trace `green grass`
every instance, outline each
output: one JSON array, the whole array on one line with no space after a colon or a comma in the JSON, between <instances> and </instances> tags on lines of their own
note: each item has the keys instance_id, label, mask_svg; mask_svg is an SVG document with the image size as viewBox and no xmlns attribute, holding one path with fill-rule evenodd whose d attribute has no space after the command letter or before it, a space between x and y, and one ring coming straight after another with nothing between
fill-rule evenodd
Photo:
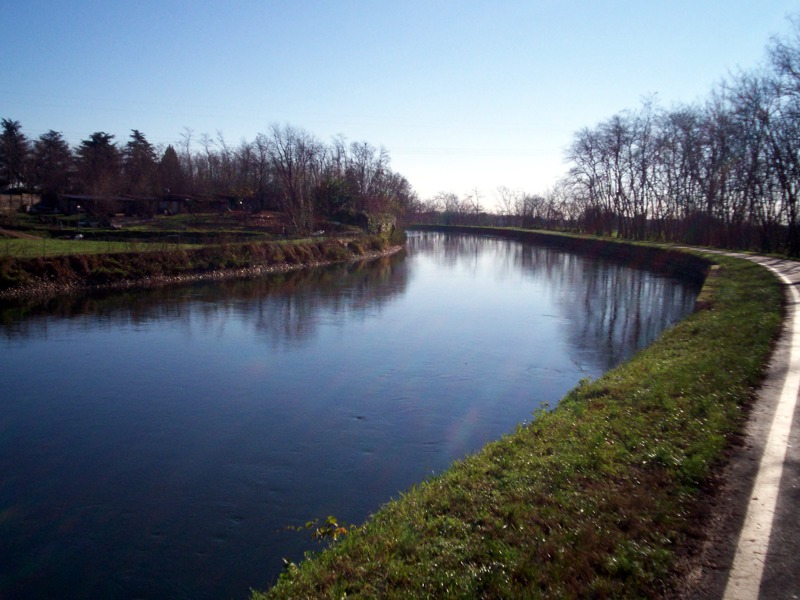
<instances>
[{"instance_id":1,"label":"green grass","mask_svg":"<svg viewBox=\"0 0 800 600\"><path fill-rule=\"evenodd\" d=\"M318 238L313 243L273 242L226 244L213 244L185 247L173 244L139 244L133 247L127 244L117 252L79 253L74 248L62 254L19 258L0 254L0 293L17 296L58 293L66 289L73 290L89 286L148 285L157 280L176 277L189 278L233 270L275 268L297 268L305 265L356 260L368 253L386 250L391 242L379 236L366 236L348 244L342 241ZM103 246L106 242L94 242Z\"/></svg>"},{"instance_id":2,"label":"green grass","mask_svg":"<svg viewBox=\"0 0 800 600\"><path fill-rule=\"evenodd\" d=\"M106 254L173 250L194 247L190 244L170 243L163 242L103 241L42 238L37 240L13 238L0 238L0 256L4 256L16 258L38 258L73 255L90 254Z\"/></svg>"},{"instance_id":3,"label":"green grass","mask_svg":"<svg viewBox=\"0 0 800 600\"><path fill-rule=\"evenodd\" d=\"M232 213L203 213L166 216L157 215L151 219L127 220L118 228L108 226L100 227L77 227L80 222L87 220L86 215L50 215L42 217L26 214L17 214L10 218L0 218L0 226L37 239L22 239L0 235L0 257L25 258L38 258L76 254L88 254L144 251L207 245L272 242L290 242L301 245L320 242L320 238L291 239L281 233L280 219L274 217L253 223L248 219ZM353 236L359 237L364 234L359 230L351 227ZM81 240L68 239L79 233L86 238ZM338 233L344 232L349 228L336 226Z\"/></svg>"},{"instance_id":4,"label":"green grass","mask_svg":"<svg viewBox=\"0 0 800 600\"><path fill-rule=\"evenodd\" d=\"M252 599L307 598L649 598L667 594L679 579L704 524L709 482L734 437L740 432L781 322L782 289L766 270L747 261L708 256L720 266L712 271L703 291L703 308L663 334L652 346L598 380L582 382L550 412L537 411L532 422L386 504L373 517L326 550L286 569L272 590L252 593Z\"/></svg>"},{"instance_id":5,"label":"green grass","mask_svg":"<svg viewBox=\"0 0 800 600\"><path fill-rule=\"evenodd\" d=\"M178 247L180 245L159 243L150 244L133 242L120 242L44 238L37 239L0 238L0 256L19 258L39 258L77 254L99 254L156 250Z\"/></svg>"}]
</instances>

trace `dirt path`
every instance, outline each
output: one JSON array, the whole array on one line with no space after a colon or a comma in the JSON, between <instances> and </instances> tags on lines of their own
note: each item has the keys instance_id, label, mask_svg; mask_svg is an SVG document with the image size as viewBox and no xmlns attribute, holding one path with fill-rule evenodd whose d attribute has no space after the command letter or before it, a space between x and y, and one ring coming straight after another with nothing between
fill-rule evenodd
<instances>
[{"instance_id":1,"label":"dirt path","mask_svg":"<svg viewBox=\"0 0 800 600\"><path fill-rule=\"evenodd\" d=\"M9 237L22 239L41 240L42 238L37 236L22 232L11 230L4 229L0 229L0 236L4 236Z\"/></svg>"},{"instance_id":2,"label":"dirt path","mask_svg":"<svg viewBox=\"0 0 800 600\"><path fill-rule=\"evenodd\" d=\"M732 254L758 263L772 271L785 284L787 297L786 312L780 338L771 358L767 376L759 391L748 422L743 444L736 448L723 476L723 484L717 495L713 524L702 558L697 566L696 581L689 597L695 599L753 600L779 598L800 598L800 568L796 560L800 553L800 524L796 515L800 500L800 410L797 405L800 389L800 263L772 258Z\"/></svg>"}]
</instances>

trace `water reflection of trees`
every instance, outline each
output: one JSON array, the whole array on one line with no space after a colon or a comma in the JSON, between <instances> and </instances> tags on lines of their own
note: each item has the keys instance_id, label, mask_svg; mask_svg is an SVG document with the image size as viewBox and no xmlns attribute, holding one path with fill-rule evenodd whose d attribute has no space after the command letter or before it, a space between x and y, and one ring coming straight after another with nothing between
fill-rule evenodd
<instances>
[{"instance_id":1,"label":"water reflection of trees","mask_svg":"<svg viewBox=\"0 0 800 600\"><path fill-rule=\"evenodd\" d=\"M322 318L332 314L361 320L405 292L408 284L408 266L402 255L364 262L274 275L255 279L222 281L141 291L133 291L55 298L43 303L19 304L0 309L0 334L7 338L35 336L47 337L52 317L73 322L75 327L88 329L143 326L157 320L177 322L188 330L196 323L207 330L215 327L221 330L234 320L252 328L264 341L274 346L290 346L308 341L316 335ZM457 268L472 272L484 266L495 280L511 277L535 278L560 308L571 347L577 352L576 361L599 360L601 369L611 368L653 340L658 333L690 311L698 290L690 284L638 271L615 262L497 238L425 232L409 236L408 251L410 256L423 255L443 268Z\"/></svg>"},{"instance_id":2,"label":"water reflection of trees","mask_svg":"<svg viewBox=\"0 0 800 600\"><path fill-rule=\"evenodd\" d=\"M407 248L410 254L424 254L432 257L436 264L449 268L458 267L473 270L477 268L478 260L488 252L499 253L501 259L511 245L500 239L486 236L476 236L456 234L452 235L433 232L419 232L408 236Z\"/></svg>"},{"instance_id":3,"label":"water reflection of trees","mask_svg":"<svg viewBox=\"0 0 800 600\"><path fill-rule=\"evenodd\" d=\"M401 257L385 257L372 262L344 266L334 269L326 269L315 278L301 283L296 280L269 295L262 294L248 302L245 313L238 314L242 321L252 323L257 331L274 345L300 343L314 337L323 314L345 316L352 321L362 319L378 311L389 302L405 292L408 279L407 265Z\"/></svg>"},{"instance_id":4,"label":"water reflection of trees","mask_svg":"<svg viewBox=\"0 0 800 600\"><path fill-rule=\"evenodd\" d=\"M628 358L636 351L648 345L665 329L692 311L698 289L691 289L678 281L655 275L645 277L633 270L619 265L599 262L592 268L579 269L582 283L574 297L561 299L571 312L569 321L570 341L582 351L592 350L597 353L602 362L600 366L605 370L617 365Z\"/></svg>"},{"instance_id":5,"label":"water reflection of trees","mask_svg":"<svg viewBox=\"0 0 800 600\"><path fill-rule=\"evenodd\" d=\"M276 274L256 278L205 282L147 290L112 292L50 298L44 301L11 304L0 308L0 335L7 338L46 337L54 316L59 322L68 321L80 328L93 329L101 328L140 327L155 321L177 322L187 327L198 322L205 328L215 327L224 328L227 322L234 319L251 326L274 345L292 344L310 339L315 335L321 314L346 314L352 318L363 318L404 292L407 285L407 267L402 256L389 256L372 260Z\"/></svg>"},{"instance_id":6,"label":"water reflection of trees","mask_svg":"<svg viewBox=\"0 0 800 600\"><path fill-rule=\"evenodd\" d=\"M543 287L554 295L568 328L569 344L579 355L575 360L599 360L601 369L606 370L629 358L636 351L648 345L665 329L692 311L699 288L696 284L630 268L620 262L497 238L424 232L409 238L409 253L423 252L434 257L440 266L475 271L479 266L479 257L490 255L493 276L501 278L514 274L540 279Z\"/></svg>"},{"instance_id":7,"label":"water reflection of trees","mask_svg":"<svg viewBox=\"0 0 800 600\"><path fill-rule=\"evenodd\" d=\"M558 295L557 300L569 325L571 346L583 354L590 352L597 355L602 362L599 366L605 370L627 359L636 351L648 345L665 329L691 312L699 289L697 285L672 278L643 272L609 260L566 253L551 249L515 244L515 261L525 273L543 275L549 288Z\"/></svg>"}]
</instances>

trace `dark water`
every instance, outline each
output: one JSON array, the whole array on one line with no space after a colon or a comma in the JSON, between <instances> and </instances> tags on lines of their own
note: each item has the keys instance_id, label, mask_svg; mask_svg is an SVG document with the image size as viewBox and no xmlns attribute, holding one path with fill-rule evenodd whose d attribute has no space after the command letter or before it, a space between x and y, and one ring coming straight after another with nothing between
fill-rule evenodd
<instances>
[{"instance_id":1,"label":"dark water","mask_svg":"<svg viewBox=\"0 0 800 600\"><path fill-rule=\"evenodd\" d=\"M582 377L595 377L622 361L691 310L698 289L681 282L576 255L496 239L427 233L411 235L407 255L275 278L55 301L46 306L0 311L0 405L0 598L240 598L275 581L284 557L296 560L315 545L304 535L285 528L332 514L346 522L358 522L403 490L514 428L543 403L555 404Z\"/></svg>"}]
</instances>

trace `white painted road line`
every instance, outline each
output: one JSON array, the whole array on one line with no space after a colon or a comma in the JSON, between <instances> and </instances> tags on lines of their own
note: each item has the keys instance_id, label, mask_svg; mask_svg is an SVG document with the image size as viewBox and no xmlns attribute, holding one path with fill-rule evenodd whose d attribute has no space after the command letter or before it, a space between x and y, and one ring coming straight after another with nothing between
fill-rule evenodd
<instances>
[{"instance_id":1,"label":"white painted road line","mask_svg":"<svg viewBox=\"0 0 800 600\"><path fill-rule=\"evenodd\" d=\"M794 413L800 391L800 319L798 312L800 305L800 295L790 279L767 264L763 265L774 272L791 290L791 305L787 307L791 315L790 348L789 364L777 408L772 423L750 499L731 570L729 574L723 600L757 600L767 553Z\"/></svg>"}]
</instances>

